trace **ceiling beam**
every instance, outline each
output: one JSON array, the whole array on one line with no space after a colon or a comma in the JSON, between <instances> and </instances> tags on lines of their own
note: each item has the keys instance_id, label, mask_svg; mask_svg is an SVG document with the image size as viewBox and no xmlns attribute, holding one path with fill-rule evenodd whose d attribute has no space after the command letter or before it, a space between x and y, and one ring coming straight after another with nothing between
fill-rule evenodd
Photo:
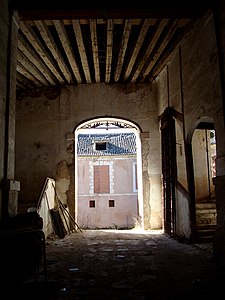
<instances>
[{"instance_id":1,"label":"ceiling beam","mask_svg":"<svg viewBox=\"0 0 225 300\"><path fill-rule=\"evenodd\" d=\"M112 19L108 19L110 20L107 20L107 37L106 54L106 65L105 82L108 83L110 82L111 72L112 55L113 43L113 26L114 24Z\"/></svg>"},{"instance_id":2,"label":"ceiling beam","mask_svg":"<svg viewBox=\"0 0 225 300\"><path fill-rule=\"evenodd\" d=\"M99 61L98 50L98 46L97 33L96 20L90 19L89 22L90 23L91 39L92 44L93 58L95 74L95 79L96 83L99 83L100 81L100 74Z\"/></svg>"},{"instance_id":3,"label":"ceiling beam","mask_svg":"<svg viewBox=\"0 0 225 300\"><path fill-rule=\"evenodd\" d=\"M18 48L37 68L38 69L41 71L43 75L46 79L51 85L55 85L57 82L50 71L49 70L44 63L39 57L37 53L29 45L24 38L21 33L18 33Z\"/></svg>"},{"instance_id":4,"label":"ceiling beam","mask_svg":"<svg viewBox=\"0 0 225 300\"><path fill-rule=\"evenodd\" d=\"M176 20L174 20L172 24L164 38L160 45L156 50L150 61L140 75L141 77L141 81L144 81L145 79L152 69L154 65L155 65L163 51L165 49L169 42L171 38L175 32L177 28L177 25L178 21Z\"/></svg>"},{"instance_id":5,"label":"ceiling beam","mask_svg":"<svg viewBox=\"0 0 225 300\"><path fill-rule=\"evenodd\" d=\"M168 24L169 20L167 19L161 19L157 25L155 32L154 32L148 47L143 57L137 66L136 70L131 79L131 82L134 83L147 62L157 42L165 27Z\"/></svg>"},{"instance_id":6,"label":"ceiling beam","mask_svg":"<svg viewBox=\"0 0 225 300\"><path fill-rule=\"evenodd\" d=\"M27 70L20 62L17 62L17 72L18 72L25 77L37 87L40 87L44 85L34 76L32 72L29 71L31 70Z\"/></svg>"},{"instance_id":7,"label":"ceiling beam","mask_svg":"<svg viewBox=\"0 0 225 300\"><path fill-rule=\"evenodd\" d=\"M117 66L115 71L114 78L115 82L119 81L120 76L122 68L125 55L129 38L131 30L131 24L130 20L125 20L124 28L123 33L122 39L120 47L120 49L118 57Z\"/></svg>"},{"instance_id":8,"label":"ceiling beam","mask_svg":"<svg viewBox=\"0 0 225 300\"><path fill-rule=\"evenodd\" d=\"M193 20L189 20L188 24L183 29L179 34L175 40L170 44L170 46L164 54L160 57L160 61L157 62L152 69L152 70L148 76L149 77L154 78L152 79L156 78L163 69L168 63L171 59L174 53L174 50L178 47L185 36L193 26L195 22Z\"/></svg>"},{"instance_id":9,"label":"ceiling beam","mask_svg":"<svg viewBox=\"0 0 225 300\"><path fill-rule=\"evenodd\" d=\"M91 75L90 75L88 62L85 48L84 44L79 20L72 20L72 22L73 28L77 43L80 56L81 57L81 61L83 68L84 73L87 83L91 83Z\"/></svg>"},{"instance_id":10,"label":"ceiling beam","mask_svg":"<svg viewBox=\"0 0 225 300\"><path fill-rule=\"evenodd\" d=\"M21 73L19 73L24 71L20 70L20 66L18 66L17 69L16 77L17 79L18 85L22 87L24 89L32 89L37 87L34 83L34 82L30 80Z\"/></svg>"},{"instance_id":11,"label":"ceiling beam","mask_svg":"<svg viewBox=\"0 0 225 300\"><path fill-rule=\"evenodd\" d=\"M17 59L19 63L31 73L32 73L33 77L34 78L35 78L39 81L44 85L48 85L48 83L44 76L43 75L29 59L18 49L17 54Z\"/></svg>"},{"instance_id":12,"label":"ceiling beam","mask_svg":"<svg viewBox=\"0 0 225 300\"><path fill-rule=\"evenodd\" d=\"M65 27L62 20L53 20L53 22L58 33L62 45L64 49L73 71L75 77L77 82L79 83L83 82L82 81L77 63L68 37L66 31Z\"/></svg>"},{"instance_id":13,"label":"ceiling beam","mask_svg":"<svg viewBox=\"0 0 225 300\"><path fill-rule=\"evenodd\" d=\"M57 46L47 26L45 23L45 21L35 20L34 22L47 46L52 54L58 65L62 73L69 84L72 83L72 77L68 68L62 56L59 51Z\"/></svg>"},{"instance_id":14,"label":"ceiling beam","mask_svg":"<svg viewBox=\"0 0 225 300\"><path fill-rule=\"evenodd\" d=\"M141 47L144 41L146 35L149 29L149 28L152 24L152 19L145 19L142 26L138 39L131 57L125 73L124 78L126 81L129 77L136 60Z\"/></svg>"},{"instance_id":15,"label":"ceiling beam","mask_svg":"<svg viewBox=\"0 0 225 300\"><path fill-rule=\"evenodd\" d=\"M29 41L34 47L41 58L45 63L53 74L58 80L60 84L64 84L64 80L60 74L55 66L55 65L48 53L44 49L42 44L38 37L34 31L31 26L26 26L24 22L20 22L20 28Z\"/></svg>"}]
</instances>

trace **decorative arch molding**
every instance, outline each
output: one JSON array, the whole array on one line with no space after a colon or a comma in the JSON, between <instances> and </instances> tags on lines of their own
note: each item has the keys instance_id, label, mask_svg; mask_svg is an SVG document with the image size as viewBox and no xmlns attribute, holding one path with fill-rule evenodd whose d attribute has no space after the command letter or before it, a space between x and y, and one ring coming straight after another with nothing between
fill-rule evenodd
<instances>
[{"instance_id":1,"label":"decorative arch molding","mask_svg":"<svg viewBox=\"0 0 225 300\"><path fill-rule=\"evenodd\" d=\"M139 132L141 132L142 131L139 125L136 124L132 121L120 118L114 117L107 117L103 116L105 117L94 118L96 119L90 119L83 122L76 126L75 131L77 130L84 129L92 129L103 128L107 130L111 128L116 129L129 129L136 130Z\"/></svg>"}]
</instances>

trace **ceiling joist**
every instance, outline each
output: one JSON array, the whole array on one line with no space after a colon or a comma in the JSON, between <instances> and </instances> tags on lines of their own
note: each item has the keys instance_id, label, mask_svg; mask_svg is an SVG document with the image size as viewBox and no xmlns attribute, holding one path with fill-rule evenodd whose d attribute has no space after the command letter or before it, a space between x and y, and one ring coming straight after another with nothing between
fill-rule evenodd
<instances>
[{"instance_id":1,"label":"ceiling joist","mask_svg":"<svg viewBox=\"0 0 225 300\"><path fill-rule=\"evenodd\" d=\"M51 19L39 20L41 19L26 21L20 20L18 36L18 74L22 75L18 80L18 90L24 89L24 86L31 87L28 83L32 81L32 86L36 87L61 86L71 84L99 83L103 82L107 84L118 83L129 83L150 82L152 76L156 77L168 61L171 56L172 51L178 46L184 36L190 28L190 24L195 22L195 19L187 18L130 18L107 19L102 18L98 19L71 19L67 18L65 19Z\"/></svg>"}]
</instances>

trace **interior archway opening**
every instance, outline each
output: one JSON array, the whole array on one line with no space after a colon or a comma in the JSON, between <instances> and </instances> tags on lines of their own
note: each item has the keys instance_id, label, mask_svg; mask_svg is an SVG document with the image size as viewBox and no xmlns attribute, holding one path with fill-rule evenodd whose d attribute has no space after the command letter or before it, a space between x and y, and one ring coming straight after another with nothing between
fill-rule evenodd
<instances>
[{"instance_id":1,"label":"interior archway opening","mask_svg":"<svg viewBox=\"0 0 225 300\"><path fill-rule=\"evenodd\" d=\"M75 219L81 228L90 229L129 229L136 228L143 229L143 218L142 171L140 128L135 124L126 120L115 118L105 117L103 118L93 119L82 123L75 129Z\"/></svg>"},{"instance_id":2,"label":"interior archway opening","mask_svg":"<svg viewBox=\"0 0 225 300\"><path fill-rule=\"evenodd\" d=\"M215 188L213 183L213 179L216 175L216 167L215 163L216 159L216 138L214 126L213 122L207 122L201 121L195 129L193 133L192 140L192 148L194 181L195 211L196 221L197 241L212 241L214 235L214 231L217 223L216 199L215 194Z\"/></svg>"}]
</instances>

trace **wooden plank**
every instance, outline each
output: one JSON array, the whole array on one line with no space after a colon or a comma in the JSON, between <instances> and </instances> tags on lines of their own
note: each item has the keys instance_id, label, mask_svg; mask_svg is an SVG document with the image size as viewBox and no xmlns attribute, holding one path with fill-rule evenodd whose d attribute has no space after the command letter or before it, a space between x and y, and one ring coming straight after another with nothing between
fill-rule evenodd
<instances>
[{"instance_id":1,"label":"wooden plank","mask_svg":"<svg viewBox=\"0 0 225 300\"><path fill-rule=\"evenodd\" d=\"M39 87L43 86L41 82L34 77L34 75L21 64L19 63L21 62L17 62L17 72L18 72L28 79L32 82L38 87Z\"/></svg>"},{"instance_id":2,"label":"wooden plank","mask_svg":"<svg viewBox=\"0 0 225 300\"><path fill-rule=\"evenodd\" d=\"M18 49L17 52L17 62L24 66L29 72L33 74L33 78L35 78L39 81L44 85L48 85L48 83L44 76L42 74L22 52Z\"/></svg>"},{"instance_id":3,"label":"wooden plank","mask_svg":"<svg viewBox=\"0 0 225 300\"><path fill-rule=\"evenodd\" d=\"M65 27L62 20L53 20L54 25L57 31L63 47L64 49L71 66L73 72L77 82L79 83L83 82L82 81L77 63L72 49L71 45L69 41L68 35L67 35Z\"/></svg>"},{"instance_id":4,"label":"wooden plank","mask_svg":"<svg viewBox=\"0 0 225 300\"><path fill-rule=\"evenodd\" d=\"M69 84L72 83L72 78L69 70L53 38L47 26L44 21L36 20L34 22L38 29L41 35L47 46L51 52L57 63L62 73Z\"/></svg>"},{"instance_id":5,"label":"wooden plank","mask_svg":"<svg viewBox=\"0 0 225 300\"><path fill-rule=\"evenodd\" d=\"M133 75L131 79L131 82L134 83L145 65L148 60L150 55L151 55L152 51L154 48L164 28L168 23L168 19L164 19L160 20L159 24L156 29L153 35L150 43L142 59L139 63L134 74Z\"/></svg>"},{"instance_id":6,"label":"wooden plank","mask_svg":"<svg viewBox=\"0 0 225 300\"><path fill-rule=\"evenodd\" d=\"M31 89L36 87L36 85L21 73L17 70L16 79L17 77L17 85L24 89L28 89L27 88Z\"/></svg>"},{"instance_id":7,"label":"wooden plank","mask_svg":"<svg viewBox=\"0 0 225 300\"><path fill-rule=\"evenodd\" d=\"M155 64L162 53L164 49L165 49L169 42L171 38L175 32L177 28L177 20L175 20L171 26L159 47L151 60L147 67L142 74L141 79L143 81L144 81L146 77L152 69Z\"/></svg>"},{"instance_id":8,"label":"wooden plank","mask_svg":"<svg viewBox=\"0 0 225 300\"><path fill-rule=\"evenodd\" d=\"M151 73L151 77L156 78L158 75L168 63L171 59L174 53L174 50L178 47L185 36L187 34L194 24L196 22L193 20L189 20L188 24L183 29L180 33L178 37L176 39L171 45L170 43L170 48L161 56L160 61L157 62L152 69Z\"/></svg>"},{"instance_id":9,"label":"wooden plank","mask_svg":"<svg viewBox=\"0 0 225 300\"><path fill-rule=\"evenodd\" d=\"M131 72L136 60L137 56L144 41L144 40L149 28L152 24L152 20L150 19L145 19L142 26L137 42L131 57L125 73L124 79L127 80L130 75Z\"/></svg>"},{"instance_id":10,"label":"wooden plank","mask_svg":"<svg viewBox=\"0 0 225 300\"><path fill-rule=\"evenodd\" d=\"M91 77L90 75L88 62L85 48L82 35L80 24L79 20L72 20L72 23L76 39L80 56L81 57L81 61L82 63L83 69L87 83L91 83Z\"/></svg>"},{"instance_id":11,"label":"wooden plank","mask_svg":"<svg viewBox=\"0 0 225 300\"><path fill-rule=\"evenodd\" d=\"M92 46L93 54L94 67L95 73L95 79L96 83L99 83L100 81L100 72L99 63L98 48L97 33L96 20L92 19L89 20L91 35Z\"/></svg>"},{"instance_id":12,"label":"wooden plank","mask_svg":"<svg viewBox=\"0 0 225 300\"><path fill-rule=\"evenodd\" d=\"M131 23L129 19L127 20L125 20L125 22L124 27L122 40L119 53L116 70L114 75L114 79L116 82L119 81L120 76L122 69L124 59L126 51L129 38L131 30Z\"/></svg>"},{"instance_id":13,"label":"wooden plank","mask_svg":"<svg viewBox=\"0 0 225 300\"><path fill-rule=\"evenodd\" d=\"M107 21L107 38L106 55L106 67L105 82L108 83L110 82L111 70L112 57L113 39L113 21L114 20L110 19L108 20Z\"/></svg>"},{"instance_id":14,"label":"wooden plank","mask_svg":"<svg viewBox=\"0 0 225 300\"><path fill-rule=\"evenodd\" d=\"M29 41L33 46L35 50L36 50L40 57L45 63L48 67L49 69L58 80L61 84L65 83L64 80L58 71L54 64L54 63L49 55L45 50L40 40L36 34L31 26L26 26L24 22L21 21L20 24L20 28Z\"/></svg>"},{"instance_id":15,"label":"wooden plank","mask_svg":"<svg viewBox=\"0 0 225 300\"><path fill-rule=\"evenodd\" d=\"M18 49L20 49L23 54L37 67L46 79L51 85L55 85L57 82L52 74L38 55L25 40L20 32L19 34L18 32Z\"/></svg>"},{"instance_id":16,"label":"wooden plank","mask_svg":"<svg viewBox=\"0 0 225 300\"><path fill-rule=\"evenodd\" d=\"M183 18L181 19L177 19L177 26L180 27L184 27L188 25L191 19L189 18Z\"/></svg>"}]
</instances>

